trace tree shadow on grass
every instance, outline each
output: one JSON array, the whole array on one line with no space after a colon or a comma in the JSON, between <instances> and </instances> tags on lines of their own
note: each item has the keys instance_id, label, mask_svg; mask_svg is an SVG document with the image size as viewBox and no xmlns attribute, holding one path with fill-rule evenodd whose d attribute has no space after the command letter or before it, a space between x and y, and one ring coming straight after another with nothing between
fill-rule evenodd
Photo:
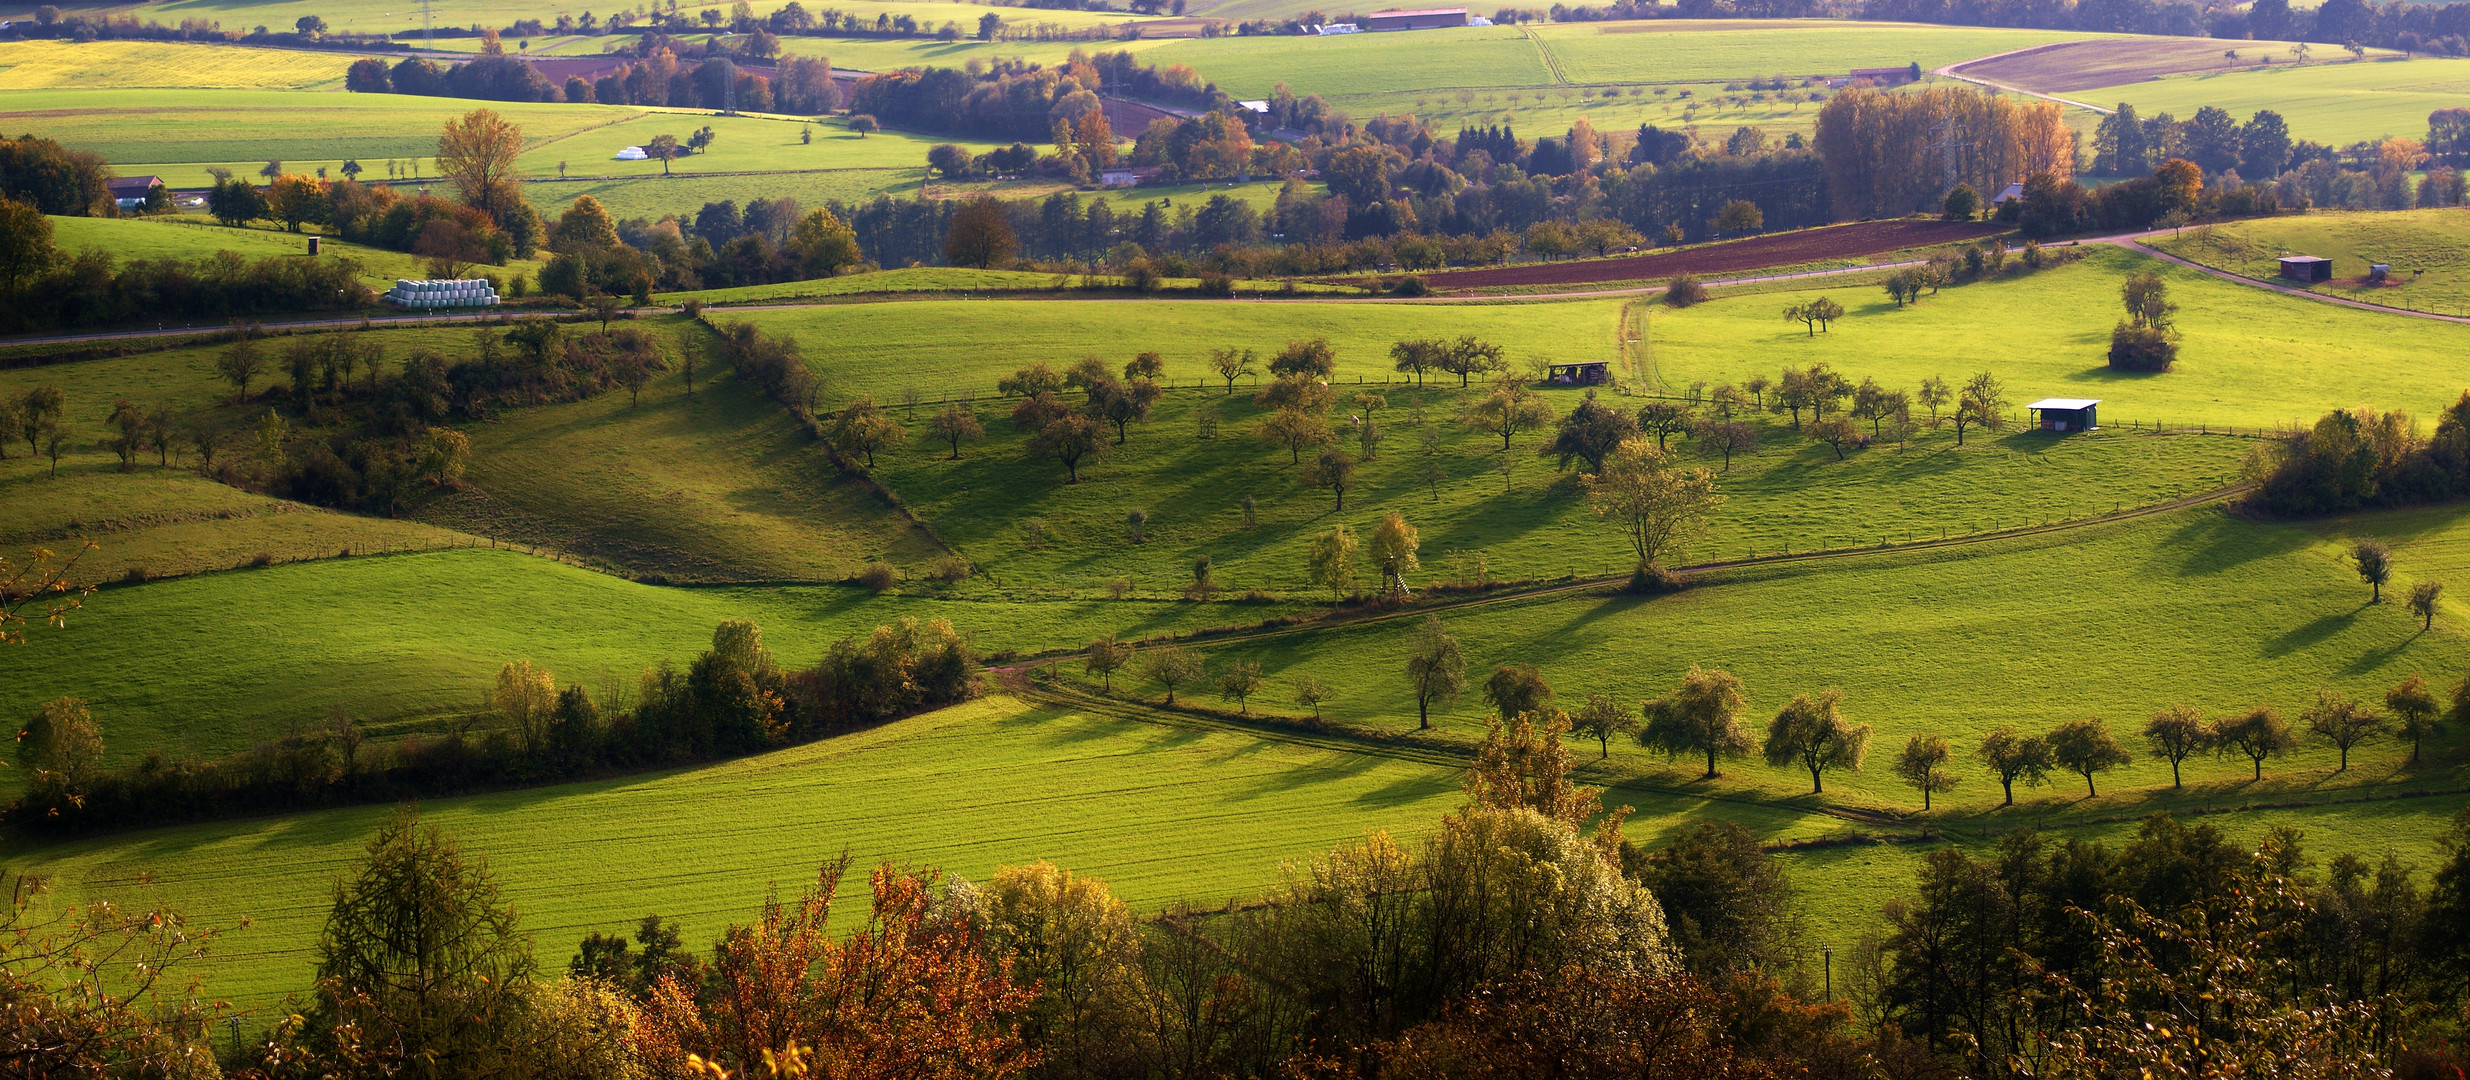
<instances>
[{"instance_id":1,"label":"tree shadow on grass","mask_svg":"<svg viewBox=\"0 0 2470 1080\"><path fill-rule=\"evenodd\" d=\"M2283 633L2265 644L2264 655L2277 658L2304 649L2316 646L2349 629L2370 606L2363 603L2356 608L2346 612L2324 615Z\"/></svg>"}]
</instances>

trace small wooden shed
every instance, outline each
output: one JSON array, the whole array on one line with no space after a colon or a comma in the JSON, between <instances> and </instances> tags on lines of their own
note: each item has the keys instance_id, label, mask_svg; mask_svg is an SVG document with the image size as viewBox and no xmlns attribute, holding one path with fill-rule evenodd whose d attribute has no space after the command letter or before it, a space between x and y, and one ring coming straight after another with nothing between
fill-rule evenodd
<instances>
[{"instance_id":1,"label":"small wooden shed","mask_svg":"<svg viewBox=\"0 0 2470 1080\"><path fill-rule=\"evenodd\" d=\"M2034 402L2026 407L2038 415L2034 426L2039 430L2055 432L2087 431L2097 429L2097 409L2100 399L2051 398Z\"/></svg>"},{"instance_id":2,"label":"small wooden shed","mask_svg":"<svg viewBox=\"0 0 2470 1080\"><path fill-rule=\"evenodd\" d=\"M1553 386L1595 386L1610 383L1608 362L1597 361L1565 364L1557 363L1549 365L1546 381Z\"/></svg>"},{"instance_id":3,"label":"small wooden shed","mask_svg":"<svg viewBox=\"0 0 2470 1080\"><path fill-rule=\"evenodd\" d=\"M2279 277L2309 284L2331 280L2332 275L2332 264L2330 259L2308 256L2284 256L2279 259Z\"/></svg>"}]
</instances>

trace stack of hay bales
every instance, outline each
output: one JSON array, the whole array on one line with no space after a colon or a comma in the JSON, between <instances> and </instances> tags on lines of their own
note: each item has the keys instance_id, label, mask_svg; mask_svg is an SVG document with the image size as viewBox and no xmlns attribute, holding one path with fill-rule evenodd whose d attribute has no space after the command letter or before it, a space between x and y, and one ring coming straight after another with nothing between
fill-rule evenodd
<instances>
[{"instance_id":1,"label":"stack of hay bales","mask_svg":"<svg viewBox=\"0 0 2470 1080\"><path fill-rule=\"evenodd\" d=\"M418 310L497 306L500 298L486 280L418 280L398 279L394 288L384 294L384 299L404 308Z\"/></svg>"}]
</instances>

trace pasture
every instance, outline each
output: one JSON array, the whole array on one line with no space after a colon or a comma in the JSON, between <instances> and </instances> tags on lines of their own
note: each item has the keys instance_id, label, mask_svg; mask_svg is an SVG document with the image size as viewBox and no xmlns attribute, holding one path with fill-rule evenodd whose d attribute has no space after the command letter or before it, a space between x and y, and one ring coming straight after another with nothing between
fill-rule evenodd
<instances>
[{"instance_id":1,"label":"pasture","mask_svg":"<svg viewBox=\"0 0 2470 1080\"><path fill-rule=\"evenodd\" d=\"M282 159L297 171L354 157L382 178L385 159L425 158L434 153L442 124L475 108L492 107L523 128L528 145L536 146L638 115L638 111L608 106L487 102L381 94L304 94L275 91L187 90L168 93L134 90L43 90L0 94L0 127L15 133L31 132L101 154L123 173L158 172L176 186L199 186L207 163L253 163L241 173L252 176L269 159ZM184 163L198 166L185 176L168 167Z\"/></svg>"},{"instance_id":2,"label":"pasture","mask_svg":"<svg viewBox=\"0 0 2470 1080\"><path fill-rule=\"evenodd\" d=\"M2221 107L2242 121L2263 108L2283 114L2292 136L2337 145L2396 136L2425 139L2429 112L2459 105L2464 88L2470 87L2470 60L2427 57L2355 63L2315 63L2166 78L2084 90L2069 96L2107 108L2126 101L2146 116L2165 111L2184 119L2205 105Z\"/></svg>"},{"instance_id":3,"label":"pasture","mask_svg":"<svg viewBox=\"0 0 2470 1080\"><path fill-rule=\"evenodd\" d=\"M2470 342L2470 327L2353 309L2275 294L2114 248L2093 246L2078 263L2016 278L1952 287L1901 310L1877 287L1803 288L1719 298L1689 310L1654 309L1648 334L1663 384L1734 382L1787 365L1828 361L1839 371L1873 375L1892 385L1910 385L1934 374L1956 381L1983 369L2000 376L2013 406L2047 396L2101 397L2104 423L2247 429L2311 423L2326 410L2357 405L2398 408L2426 417L2470 387L2470 364L2453 360ZM2125 277L2147 269L2160 272L2179 311L2174 324L2183 336L2175 370L2157 375L2113 372L2106 364L2108 334L2121 315L2119 289ZM1834 297L1851 313L1814 340L1776 315L1783 305L1821 295Z\"/></svg>"},{"instance_id":4,"label":"pasture","mask_svg":"<svg viewBox=\"0 0 2470 1080\"><path fill-rule=\"evenodd\" d=\"M2313 288L2328 294L2391 307L2458 315L2470 306L2470 225L2457 210L2434 209L2393 212L2326 212L2225 223L2194 229L2175 237L2157 237L2144 241L2151 246L2197 263L2249 277L2270 280L2278 276L2278 258L2285 254L2313 255L2334 260L2334 279ZM2365 280L2373 263L2388 263L2394 270L2385 283Z\"/></svg>"},{"instance_id":5,"label":"pasture","mask_svg":"<svg viewBox=\"0 0 2470 1080\"><path fill-rule=\"evenodd\" d=\"M270 227L229 228L195 217L129 218L53 217L55 245L67 253L98 247L124 262L137 259L197 259L230 250L252 260L271 257L307 258L305 236ZM361 264L361 279L382 291L400 277L426 277L425 261L413 255L350 243L328 235L322 238L322 258L349 258ZM545 260L535 259L487 269L502 275L536 273Z\"/></svg>"},{"instance_id":6,"label":"pasture","mask_svg":"<svg viewBox=\"0 0 2470 1080\"><path fill-rule=\"evenodd\" d=\"M0 92L102 88L296 90L339 86L353 57L345 54L170 42L115 40L76 43L53 40L16 41L0 47Z\"/></svg>"},{"instance_id":7,"label":"pasture","mask_svg":"<svg viewBox=\"0 0 2470 1080\"><path fill-rule=\"evenodd\" d=\"M222 22L227 29L263 25L286 30L302 15L317 15L325 19L334 32L391 33L422 28L421 5L394 0L271 0L262 4L243 0L161 0L145 4L105 5L104 11L174 24L189 18ZM557 14L580 14L581 9L559 10L517 0L438 0L429 7L435 25L442 28L478 25L504 27L522 18L550 19ZM930 29L952 20L973 31L976 19L990 8L970 3L931 0L836 0L834 7L872 19L878 14L911 15ZM1140 21L1127 14L993 8L1012 22L1044 21L1075 29ZM758 18L784 5L785 0L762 0L752 5Z\"/></svg>"}]
</instances>

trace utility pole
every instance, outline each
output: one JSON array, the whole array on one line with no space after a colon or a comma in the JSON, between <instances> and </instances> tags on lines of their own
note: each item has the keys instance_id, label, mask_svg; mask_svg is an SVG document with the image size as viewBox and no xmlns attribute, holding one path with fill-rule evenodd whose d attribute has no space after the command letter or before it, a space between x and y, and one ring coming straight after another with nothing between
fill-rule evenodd
<instances>
[{"instance_id":1,"label":"utility pole","mask_svg":"<svg viewBox=\"0 0 2470 1080\"><path fill-rule=\"evenodd\" d=\"M1822 945L1822 953L1825 977L1825 993L1827 1001L1832 1002L1832 945Z\"/></svg>"}]
</instances>

